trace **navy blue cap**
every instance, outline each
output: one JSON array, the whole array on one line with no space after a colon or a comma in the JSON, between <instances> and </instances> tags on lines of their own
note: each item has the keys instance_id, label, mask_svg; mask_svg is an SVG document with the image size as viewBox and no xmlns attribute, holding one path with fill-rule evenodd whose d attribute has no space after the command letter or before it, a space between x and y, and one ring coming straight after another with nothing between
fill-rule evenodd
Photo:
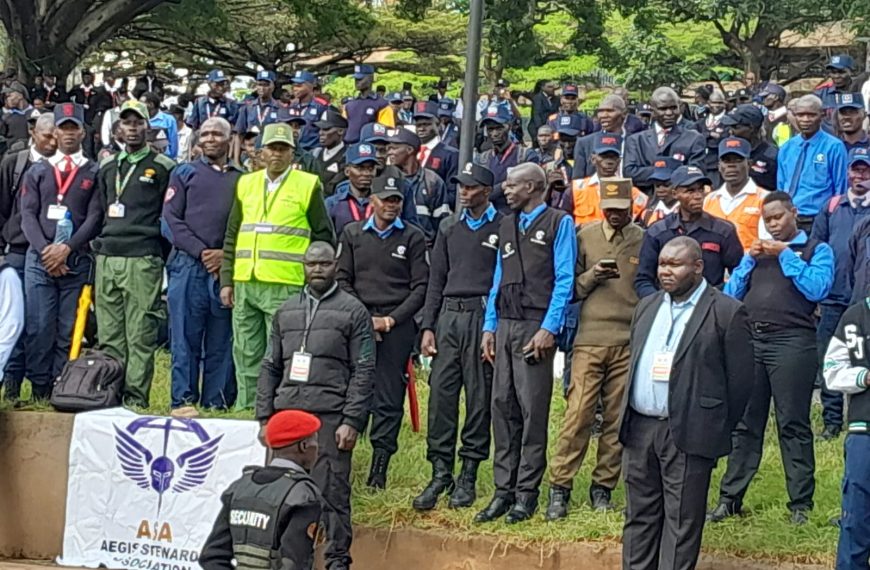
<instances>
[{"instance_id":1,"label":"navy blue cap","mask_svg":"<svg viewBox=\"0 0 870 570\"><path fill-rule=\"evenodd\" d=\"M318 81L316 75L308 71L304 70L296 70L291 78L291 82L295 84L299 84L306 83L314 84Z\"/></svg>"},{"instance_id":2,"label":"navy blue cap","mask_svg":"<svg viewBox=\"0 0 870 570\"><path fill-rule=\"evenodd\" d=\"M401 93L399 92L391 92L386 98L386 100L390 103L402 103L403 101L403 97Z\"/></svg>"},{"instance_id":3,"label":"navy blue cap","mask_svg":"<svg viewBox=\"0 0 870 570\"><path fill-rule=\"evenodd\" d=\"M862 162L870 166L870 149L863 147L856 147L851 149L848 156L849 160L848 164L850 166L859 162Z\"/></svg>"},{"instance_id":4,"label":"navy blue cap","mask_svg":"<svg viewBox=\"0 0 870 570\"><path fill-rule=\"evenodd\" d=\"M751 144L745 139L737 137L728 137L721 140L719 144L718 151L719 158L729 154L735 154L745 159L749 158L751 153Z\"/></svg>"},{"instance_id":5,"label":"navy blue cap","mask_svg":"<svg viewBox=\"0 0 870 570\"><path fill-rule=\"evenodd\" d=\"M852 57L846 54L833 55L826 68L831 68L840 70L849 69L849 70L854 69L854 61Z\"/></svg>"},{"instance_id":6,"label":"navy blue cap","mask_svg":"<svg viewBox=\"0 0 870 570\"><path fill-rule=\"evenodd\" d=\"M760 97L765 97L769 95L773 95L778 97L781 101L785 101L787 97L787 93L785 89L781 86L777 84L773 83L768 83L764 88L759 94Z\"/></svg>"},{"instance_id":7,"label":"navy blue cap","mask_svg":"<svg viewBox=\"0 0 870 570\"><path fill-rule=\"evenodd\" d=\"M688 166L684 165L679 167L672 173L671 180L672 187L687 187L699 182L703 182L709 185L713 183L703 170L695 166Z\"/></svg>"},{"instance_id":8,"label":"navy blue cap","mask_svg":"<svg viewBox=\"0 0 870 570\"><path fill-rule=\"evenodd\" d=\"M354 79L360 79L364 78L368 76L374 75L375 71L374 67L370 65L364 64L359 64L354 66L354 71L353 75Z\"/></svg>"},{"instance_id":9,"label":"navy blue cap","mask_svg":"<svg viewBox=\"0 0 870 570\"><path fill-rule=\"evenodd\" d=\"M477 186L492 187L494 183L495 179L493 172L486 167L473 162L468 162L465 166L458 174L451 177L449 182L452 184L458 184L466 186Z\"/></svg>"},{"instance_id":10,"label":"navy blue cap","mask_svg":"<svg viewBox=\"0 0 870 570\"><path fill-rule=\"evenodd\" d=\"M372 144L366 143L358 143L349 146L346 152L345 161L347 164L358 165L368 162L377 162L376 149Z\"/></svg>"},{"instance_id":11,"label":"navy blue cap","mask_svg":"<svg viewBox=\"0 0 870 570\"><path fill-rule=\"evenodd\" d=\"M679 161L671 157L660 156L655 159L653 163L653 172L649 179L655 182L666 182L670 181L672 174L681 164Z\"/></svg>"},{"instance_id":12,"label":"navy blue cap","mask_svg":"<svg viewBox=\"0 0 870 570\"><path fill-rule=\"evenodd\" d=\"M597 154L614 153L622 157L622 137L618 134L600 131L595 133L593 143L593 153Z\"/></svg>"},{"instance_id":13,"label":"navy blue cap","mask_svg":"<svg viewBox=\"0 0 870 570\"><path fill-rule=\"evenodd\" d=\"M274 84L276 81L276 76L275 72L266 70L260 70L256 75L256 81L268 81Z\"/></svg>"},{"instance_id":14,"label":"navy blue cap","mask_svg":"<svg viewBox=\"0 0 870 570\"><path fill-rule=\"evenodd\" d=\"M733 126L742 125L754 127L760 127L764 120L764 116L762 112L757 106L750 104L740 104L722 118L721 123L724 126Z\"/></svg>"},{"instance_id":15,"label":"navy blue cap","mask_svg":"<svg viewBox=\"0 0 870 570\"><path fill-rule=\"evenodd\" d=\"M849 108L858 109L864 109L865 107L863 97L861 93L835 93L836 104L836 108L841 109Z\"/></svg>"},{"instance_id":16,"label":"navy blue cap","mask_svg":"<svg viewBox=\"0 0 870 570\"><path fill-rule=\"evenodd\" d=\"M562 85L561 94L563 96L575 96L575 97L579 95L579 89L577 85L572 83Z\"/></svg>"},{"instance_id":17,"label":"navy blue cap","mask_svg":"<svg viewBox=\"0 0 870 570\"><path fill-rule=\"evenodd\" d=\"M637 113L639 115L652 115L653 111L651 105L648 103L643 103L638 106Z\"/></svg>"},{"instance_id":18,"label":"navy blue cap","mask_svg":"<svg viewBox=\"0 0 870 570\"><path fill-rule=\"evenodd\" d=\"M582 132L585 125L582 117L577 113L573 113L569 115L559 115L557 123L557 132L561 135L572 136L576 137Z\"/></svg>"},{"instance_id":19,"label":"navy blue cap","mask_svg":"<svg viewBox=\"0 0 870 570\"><path fill-rule=\"evenodd\" d=\"M54 115L55 125L58 126L66 122L72 122L81 127L84 123L84 108L78 104L69 102L57 104L54 109Z\"/></svg>"},{"instance_id":20,"label":"navy blue cap","mask_svg":"<svg viewBox=\"0 0 870 570\"><path fill-rule=\"evenodd\" d=\"M416 134L405 128L397 128L389 131L389 137L386 142L393 144L402 144L410 146L415 150L419 150L421 144L421 140Z\"/></svg>"},{"instance_id":21,"label":"navy blue cap","mask_svg":"<svg viewBox=\"0 0 870 570\"><path fill-rule=\"evenodd\" d=\"M289 123L293 123L297 122L303 124L308 123L299 109L280 107L277 113L277 120L280 122Z\"/></svg>"},{"instance_id":22,"label":"navy blue cap","mask_svg":"<svg viewBox=\"0 0 870 570\"><path fill-rule=\"evenodd\" d=\"M208 73L207 77L207 81L212 83L216 82L220 82L229 81L228 77L225 74L222 69L213 69Z\"/></svg>"},{"instance_id":23,"label":"navy blue cap","mask_svg":"<svg viewBox=\"0 0 870 570\"><path fill-rule=\"evenodd\" d=\"M362 126L359 137L361 142L373 144L376 143L385 143L389 142L389 130L387 126L379 123L368 123Z\"/></svg>"},{"instance_id":24,"label":"navy blue cap","mask_svg":"<svg viewBox=\"0 0 870 570\"><path fill-rule=\"evenodd\" d=\"M415 100L415 98L412 92L408 90L406 90L402 92L402 99L405 100Z\"/></svg>"},{"instance_id":25,"label":"navy blue cap","mask_svg":"<svg viewBox=\"0 0 870 570\"><path fill-rule=\"evenodd\" d=\"M456 107L455 103L452 99L444 98L438 104L438 109L437 113L438 117L452 117Z\"/></svg>"},{"instance_id":26,"label":"navy blue cap","mask_svg":"<svg viewBox=\"0 0 870 570\"><path fill-rule=\"evenodd\" d=\"M325 110L318 121L314 123L314 126L320 129L339 128L347 128L348 124L347 119L342 116L341 113L334 109L330 108Z\"/></svg>"},{"instance_id":27,"label":"navy blue cap","mask_svg":"<svg viewBox=\"0 0 870 570\"><path fill-rule=\"evenodd\" d=\"M495 123L501 125L505 125L511 121L512 117L506 109L500 105L490 105L484 112L480 122L480 126L485 126L489 123Z\"/></svg>"},{"instance_id":28,"label":"navy blue cap","mask_svg":"<svg viewBox=\"0 0 870 570\"><path fill-rule=\"evenodd\" d=\"M438 108L438 104L431 101L418 101L413 108L413 116L415 119L419 117L424 118L437 118Z\"/></svg>"}]
</instances>

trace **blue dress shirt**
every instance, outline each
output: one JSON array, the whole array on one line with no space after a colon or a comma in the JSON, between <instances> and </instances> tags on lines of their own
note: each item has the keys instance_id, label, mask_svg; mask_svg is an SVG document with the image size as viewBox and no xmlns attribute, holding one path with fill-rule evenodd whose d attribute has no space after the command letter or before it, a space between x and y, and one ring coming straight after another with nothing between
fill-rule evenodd
<instances>
[{"instance_id":1,"label":"blue dress shirt","mask_svg":"<svg viewBox=\"0 0 870 570\"><path fill-rule=\"evenodd\" d=\"M812 257L809 262L802 260L796 252L789 248L784 249L778 256L780 267L784 275L791 279L798 291L811 302L819 302L827 297L833 285L834 279L834 256L833 251L829 245L823 242L818 244ZM724 293L739 300L743 299L748 291L751 274L756 265L756 259L747 253L734 271L723 289ZM790 244L802 245L808 242L806 232L800 231Z\"/></svg>"},{"instance_id":2,"label":"blue dress shirt","mask_svg":"<svg viewBox=\"0 0 870 570\"><path fill-rule=\"evenodd\" d=\"M572 296L574 280L574 272L577 256L577 241L572 216L565 216L560 222L553 245L554 251L554 283L548 309L541 324L542 328L555 335L559 334L564 321L565 310ZM501 255L497 255L493 284L488 297L485 314L483 332L496 332L498 317L496 306L502 273ZM548 206L542 203L530 213L519 212L519 230L523 233Z\"/></svg>"},{"instance_id":3,"label":"blue dress shirt","mask_svg":"<svg viewBox=\"0 0 870 570\"><path fill-rule=\"evenodd\" d=\"M644 344L634 372L635 374L631 387L630 404L635 411L646 416L661 418L668 417L668 396L669 382L652 380L652 370L655 354L675 351L679 345L686 326L689 321L700 298L707 286L706 280L702 280L701 283L687 300L681 303L673 302L670 295L665 293Z\"/></svg>"},{"instance_id":4,"label":"blue dress shirt","mask_svg":"<svg viewBox=\"0 0 870 570\"><path fill-rule=\"evenodd\" d=\"M460 219L465 221L467 225L472 231L476 231L487 223L492 222L496 215L497 211L494 206L490 203L488 207L480 218L474 219L471 215L471 213L466 207L460 215Z\"/></svg>"},{"instance_id":5,"label":"blue dress shirt","mask_svg":"<svg viewBox=\"0 0 870 570\"><path fill-rule=\"evenodd\" d=\"M374 231L380 239L386 239L391 235L394 229L402 230L406 227L399 216L384 230L380 230L375 224L373 215L366 220L363 226L363 230L368 231Z\"/></svg>"},{"instance_id":6,"label":"blue dress shirt","mask_svg":"<svg viewBox=\"0 0 870 570\"><path fill-rule=\"evenodd\" d=\"M788 140L779 151L777 169L777 185L779 190L791 193L793 177L799 169L799 178L792 196L794 204L801 216L816 216L832 196L845 193L848 189L847 166L847 153L843 142L820 129L816 134L805 140L801 134ZM802 165L798 163L803 153Z\"/></svg>"}]
</instances>

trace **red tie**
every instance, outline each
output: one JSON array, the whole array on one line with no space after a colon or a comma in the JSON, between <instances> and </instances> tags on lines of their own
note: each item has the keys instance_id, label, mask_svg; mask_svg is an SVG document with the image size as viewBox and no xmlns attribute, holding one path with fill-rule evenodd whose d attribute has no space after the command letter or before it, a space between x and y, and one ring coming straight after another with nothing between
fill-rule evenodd
<instances>
[{"instance_id":1,"label":"red tie","mask_svg":"<svg viewBox=\"0 0 870 570\"><path fill-rule=\"evenodd\" d=\"M64 183L74 168L74 164L70 156L65 156L63 162L62 172L61 176Z\"/></svg>"},{"instance_id":2,"label":"red tie","mask_svg":"<svg viewBox=\"0 0 870 570\"><path fill-rule=\"evenodd\" d=\"M425 166L430 150L429 148L424 146L419 150L418 155L418 160L421 166Z\"/></svg>"}]
</instances>

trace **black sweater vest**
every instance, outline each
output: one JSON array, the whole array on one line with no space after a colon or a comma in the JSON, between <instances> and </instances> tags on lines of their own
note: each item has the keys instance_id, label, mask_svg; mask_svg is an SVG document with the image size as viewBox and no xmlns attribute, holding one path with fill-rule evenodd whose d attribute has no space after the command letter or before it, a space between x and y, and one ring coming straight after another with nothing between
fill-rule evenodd
<instances>
[{"instance_id":1,"label":"black sweater vest","mask_svg":"<svg viewBox=\"0 0 870 570\"><path fill-rule=\"evenodd\" d=\"M815 322L813 316L817 303L809 300L796 288L792 280L783 274L778 256L764 256L757 258L756 265L750 276L749 286L744 302L752 322L770 323L787 328L804 328L815 329ZM805 261L811 260L819 241L811 239L804 244L788 246Z\"/></svg>"},{"instance_id":2,"label":"black sweater vest","mask_svg":"<svg viewBox=\"0 0 870 570\"><path fill-rule=\"evenodd\" d=\"M499 235L499 225L503 216L498 213L491 222L487 222L476 231L472 231L466 222L452 215L449 225L443 224L441 229L444 233L447 249L449 266L443 296L448 297L462 297L487 296L492 286L492 277L498 253Z\"/></svg>"}]
</instances>

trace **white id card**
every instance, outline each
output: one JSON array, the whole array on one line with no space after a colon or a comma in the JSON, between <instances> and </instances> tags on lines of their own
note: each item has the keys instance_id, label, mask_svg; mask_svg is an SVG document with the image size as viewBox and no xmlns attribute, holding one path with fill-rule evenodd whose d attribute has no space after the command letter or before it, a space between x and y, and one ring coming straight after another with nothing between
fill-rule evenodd
<instances>
[{"instance_id":1,"label":"white id card","mask_svg":"<svg viewBox=\"0 0 870 570\"><path fill-rule=\"evenodd\" d=\"M64 218L68 210L67 206L53 204L49 206L47 212L47 219L52 220L60 220Z\"/></svg>"},{"instance_id":2,"label":"white id card","mask_svg":"<svg viewBox=\"0 0 870 570\"><path fill-rule=\"evenodd\" d=\"M125 218L125 205L117 202L109 205L108 212L108 217L113 218Z\"/></svg>"},{"instance_id":3,"label":"white id card","mask_svg":"<svg viewBox=\"0 0 870 570\"><path fill-rule=\"evenodd\" d=\"M651 373L652 379L658 382L669 382L674 354L674 352L658 352L654 354Z\"/></svg>"},{"instance_id":4,"label":"white id card","mask_svg":"<svg viewBox=\"0 0 870 570\"><path fill-rule=\"evenodd\" d=\"M312 356L308 353L302 352L295 352L294 351L290 370L289 379L293 381L303 382L307 382L309 378L311 360Z\"/></svg>"}]
</instances>

